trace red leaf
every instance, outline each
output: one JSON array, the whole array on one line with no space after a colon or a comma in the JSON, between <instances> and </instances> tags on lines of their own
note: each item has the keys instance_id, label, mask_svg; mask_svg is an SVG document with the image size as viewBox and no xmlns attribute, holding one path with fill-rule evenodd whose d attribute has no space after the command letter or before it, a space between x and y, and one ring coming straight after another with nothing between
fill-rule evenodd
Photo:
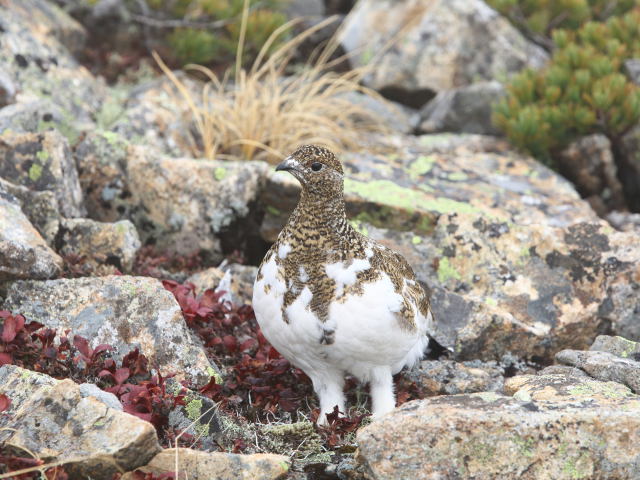
<instances>
[{"instance_id":1,"label":"red leaf","mask_svg":"<svg viewBox=\"0 0 640 480\"><path fill-rule=\"evenodd\" d=\"M13 359L11 355L6 353L0 353L0 366L7 364L11 364L13 363Z\"/></svg>"},{"instance_id":2,"label":"red leaf","mask_svg":"<svg viewBox=\"0 0 640 480\"><path fill-rule=\"evenodd\" d=\"M129 378L130 374L130 370L127 368L118 368L115 373L114 378L118 385L123 383Z\"/></svg>"},{"instance_id":3,"label":"red leaf","mask_svg":"<svg viewBox=\"0 0 640 480\"><path fill-rule=\"evenodd\" d=\"M23 329L25 318L21 315L10 315L5 318L3 328L1 339L5 342L8 343L14 340L18 332Z\"/></svg>"},{"instance_id":4,"label":"red leaf","mask_svg":"<svg viewBox=\"0 0 640 480\"><path fill-rule=\"evenodd\" d=\"M0 394L0 412L2 412L8 409L11 404L11 399L4 394Z\"/></svg>"},{"instance_id":5,"label":"red leaf","mask_svg":"<svg viewBox=\"0 0 640 480\"><path fill-rule=\"evenodd\" d=\"M91 357L91 350L87 340L81 336L75 335L73 339L73 343L74 345L84 357L89 358Z\"/></svg>"},{"instance_id":6,"label":"red leaf","mask_svg":"<svg viewBox=\"0 0 640 480\"><path fill-rule=\"evenodd\" d=\"M113 349L113 347L107 344L100 344L94 349L93 354L95 356L103 352L112 351Z\"/></svg>"}]
</instances>

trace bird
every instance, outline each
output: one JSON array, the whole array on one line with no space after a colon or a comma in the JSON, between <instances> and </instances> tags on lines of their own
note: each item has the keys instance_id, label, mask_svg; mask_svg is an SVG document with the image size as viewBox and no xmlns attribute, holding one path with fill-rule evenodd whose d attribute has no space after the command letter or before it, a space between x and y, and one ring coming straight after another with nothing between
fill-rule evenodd
<instances>
[{"instance_id":1,"label":"bird","mask_svg":"<svg viewBox=\"0 0 640 480\"><path fill-rule=\"evenodd\" d=\"M433 319L429 298L404 256L358 232L347 219L344 196L344 169L335 154L325 147L304 144L277 165L275 170L287 172L295 177L302 186L299 202L260 265L254 283L252 303L257 321L264 336L280 354L310 378L320 403L319 425L328 425L327 416L337 407L342 417L345 413L344 383L346 374L355 377L361 382L369 383L372 416L375 420L396 407L393 376L405 367L411 367L420 361L428 348Z\"/></svg>"}]
</instances>

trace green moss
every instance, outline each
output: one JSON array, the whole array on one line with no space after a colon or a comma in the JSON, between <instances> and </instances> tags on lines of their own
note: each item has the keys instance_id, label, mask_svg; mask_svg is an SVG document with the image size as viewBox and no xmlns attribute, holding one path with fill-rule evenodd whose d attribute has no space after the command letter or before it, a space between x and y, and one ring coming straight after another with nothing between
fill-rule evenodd
<instances>
[{"instance_id":1,"label":"green moss","mask_svg":"<svg viewBox=\"0 0 640 480\"><path fill-rule=\"evenodd\" d=\"M266 211L270 214L277 217L283 214L282 213L278 208L277 208L273 206L269 205L266 206Z\"/></svg>"},{"instance_id":2,"label":"green moss","mask_svg":"<svg viewBox=\"0 0 640 480\"><path fill-rule=\"evenodd\" d=\"M449 174L447 178L452 181L465 181L468 179L468 175L462 172L456 172Z\"/></svg>"},{"instance_id":3,"label":"green moss","mask_svg":"<svg viewBox=\"0 0 640 480\"><path fill-rule=\"evenodd\" d=\"M216 180L219 181L223 180L226 176L228 172L226 168L222 167L216 167L214 171L214 175Z\"/></svg>"},{"instance_id":4,"label":"green moss","mask_svg":"<svg viewBox=\"0 0 640 480\"><path fill-rule=\"evenodd\" d=\"M450 263L448 257L441 257L438 263L438 269L437 273L439 282L442 284L446 283L448 280L453 279L460 280L461 276Z\"/></svg>"},{"instance_id":5,"label":"green moss","mask_svg":"<svg viewBox=\"0 0 640 480\"><path fill-rule=\"evenodd\" d=\"M437 160L437 159L433 154L428 156L420 156L415 160L411 163L408 169L408 173L413 180L418 180L422 176L428 173L433 167Z\"/></svg>"},{"instance_id":6,"label":"green moss","mask_svg":"<svg viewBox=\"0 0 640 480\"><path fill-rule=\"evenodd\" d=\"M421 243L422 243L422 239L420 236L414 235L411 240L411 242L413 245L417 245Z\"/></svg>"},{"instance_id":7,"label":"green moss","mask_svg":"<svg viewBox=\"0 0 640 480\"><path fill-rule=\"evenodd\" d=\"M32 182L36 182L40 179L42 175L43 169L42 165L41 165L37 163L33 163L30 168L28 172L29 177Z\"/></svg>"}]
</instances>

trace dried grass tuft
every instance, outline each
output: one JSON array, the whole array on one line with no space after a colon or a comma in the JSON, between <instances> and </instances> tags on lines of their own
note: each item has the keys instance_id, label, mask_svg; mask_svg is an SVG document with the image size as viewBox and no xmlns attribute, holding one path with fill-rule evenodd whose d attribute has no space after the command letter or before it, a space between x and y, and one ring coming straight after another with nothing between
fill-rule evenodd
<instances>
[{"instance_id":1,"label":"dried grass tuft","mask_svg":"<svg viewBox=\"0 0 640 480\"><path fill-rule=\"evenodd\" d=\"M298 145L312 143L323 145L337 152L357 149L362 146L363 133L384 131L385 127L374 113L350 101L347 96L358 92L381 100L377 93L361 85L360 81L371 69L373 64L342 73L334 72L330 69L345 58L330 60L339 45L335 37L294 74L287 74L292 68L291 61L297 48L303 41L335 20L331 17L285 42L271 54L266 54L277 38L285 34L298 22L294 20L277 29L266 42L250 68L243 68L241 62L249 1L245 0L245 6L235 68L229 70L221 77L208 68L197 65L187 65L184 69L198 72L208 79L199 95L194 95L184 82L173 73L154 52L154 58L175 87L179 99L187 106L185 113L195 128L189 134L189 147L195 157L239 159L259 159L275 163Z\"/></svg>"}]
</instances>

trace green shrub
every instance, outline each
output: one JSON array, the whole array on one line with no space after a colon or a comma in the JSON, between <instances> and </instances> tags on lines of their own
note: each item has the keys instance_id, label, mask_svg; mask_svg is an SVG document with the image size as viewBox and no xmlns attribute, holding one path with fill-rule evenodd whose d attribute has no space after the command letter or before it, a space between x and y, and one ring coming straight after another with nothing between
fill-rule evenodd
<instances>
[{"instance_id":1,"label":"green shrub","mask_svg":"<svg viewBox=\"0 0 640 480\"><path fill-rule=\"evenodd\" d=\"M594 133L604 133L615 144L623 134L640 121L640 88L629 81L623 72L623 62L629 58L640 57L640 8L619 17L613 17L606 22L588 22L576 31L556 30L552 36L556 47L548 67L539 71L525 70L513 78L507 86L507 96L495 106L493 118L495 124L502 129L514 144L552 165L554 154L582 135Z\"/></svg>"},{"instance_id":2,"label":"green shrub","mask_svg":"<svg viewBox=\"0 0 640 480\"><path fill-rule=\"evenodd\" d=\"M576 30L589 21L604 21L613 16L622 15L640 4L639 0L488 0L489 4L507 17L528 36L547 47L551 46L551 40L552 32L556 29L563 29Z\"/></svg>"},{"instance_id":3,"label":"green shrub","mask_svg":"<svg viewBox=\"0 0 640 480\"><path fill-rule=\"evenodd\" d=\"M175 29L169 34L167 41L172 53L181 64L189 63L206 64L214 62L225 62L234 58L239 38L241 19L244 0L149 0L148 5L155 10L156 15L183 20L187 22L205 24L219 21L228 22L215 29L205 28L196 28L191 25ZM287 21L287 16L278 11L288 0L268 0L258 1L254 0L248 16L243 61L248 62L256 55L269 37ZM275 49L288 37L282 34L271 48Z\"/></svg>"}]
</instances>

